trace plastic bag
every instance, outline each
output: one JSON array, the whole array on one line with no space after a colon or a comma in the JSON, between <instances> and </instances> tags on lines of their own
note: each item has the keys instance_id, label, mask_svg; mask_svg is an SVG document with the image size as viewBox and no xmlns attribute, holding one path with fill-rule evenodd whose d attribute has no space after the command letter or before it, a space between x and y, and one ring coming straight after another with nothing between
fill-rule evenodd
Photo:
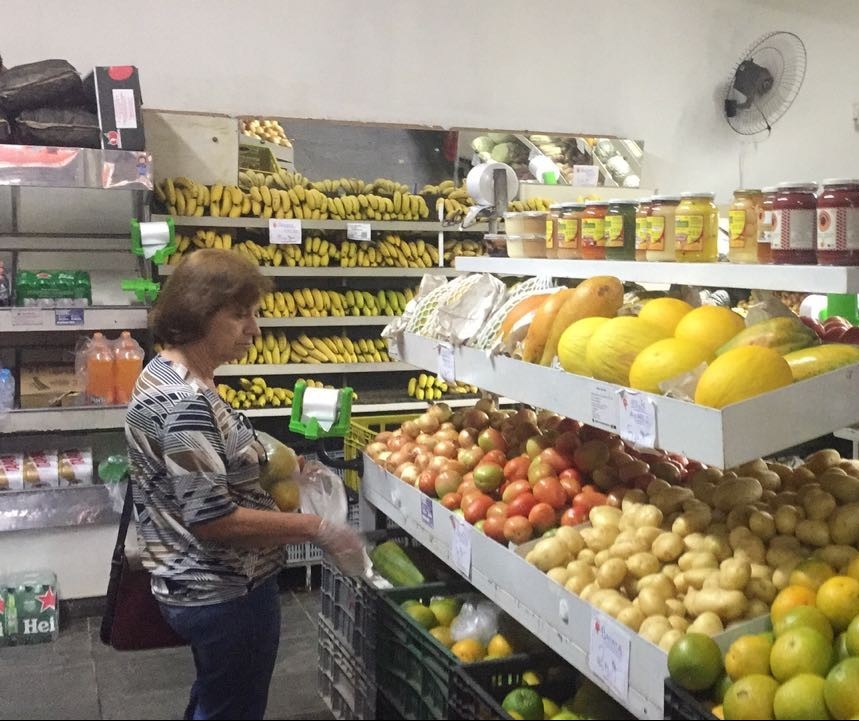
<instances>
[{"instance_id":1,"label":"plastic bag","mask_svg":"<svg viewBox=\"0 0 859 721\"><path fill-rule=\"evenodd\" d=\"M451 634L455 642L467 639L475 639L485 646L498 632L501 610L490 601L483 600L476 603L470 602L464 603L458 615L451 625Z\"/></svg>"},{"instance_id":2,"label":"plastic bag","mask_svg":"<svg viewBox=\"0 0 859 721\"><path fill-rule=\"evenodd\" d=\"M704 372L708 368L708 363L702 363L691 370L659 383L659 388L666 396L683 400L690 402L694 402L695 392L699 381Z\"/></svg>"},{"instance_id":3,"label":"plastic bag","mask_svg":"<svg viewBox=\"0 0 859 721\"><path fill-rule=\"evenodd\" d=\"M343 524L347 523L348 509L348 503L345 489L342 480L330 469L318 461L306 461L299 480L301 503L302 510L319 516L332 523Z\"/></svg>"},{"instance_id":4,"label":"plastic bag","mask_svg":"<svg viewBox=\"0 0 859 721\"><path fill-rule=\"evenodd\" d=\"M15 139L23 144L46 145L50 146L100 148L100 127L97 115L81 109L43 108L23 111L15 120Z\"/></svg>"}]
</instances>

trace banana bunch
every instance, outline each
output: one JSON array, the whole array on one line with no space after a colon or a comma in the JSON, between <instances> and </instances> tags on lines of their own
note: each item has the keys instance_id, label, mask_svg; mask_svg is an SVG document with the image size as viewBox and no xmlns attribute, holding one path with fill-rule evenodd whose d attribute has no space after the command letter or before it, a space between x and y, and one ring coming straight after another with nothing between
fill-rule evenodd
<instances>
[{"instance_id":1,"label":"banana bunch","mask_svg":"<svg viewBox=\"0 0 859 721\"><path fill-rule=\"evenodd\" d=\"M460 256L469 256L471 257L485 255L485 249L481 242L470 240L446 240L444 245L445 249L444 256L444 260L448 263L454 258Z\"/></svg>"},{"instance_id":2,"label":"banana bunch","mask_svg":"<svg viewBox=\"0 0 859 721\"><path fill-rule=\"evenodd\" d=\"M478 392L477 387L461 383L449 384L439 376L433 376L422 373L417 377L411 377L408 382L408 395L419 400L439 400L447 393L459 395Z\"/></svg>"},{"instance_id":3,"label":"banana bunch","mask_svg":"<svg viewBox=\"0 0 859 721\"><path fill-rule=\"evenodd\" d=\"M539 211L544 212L548 211L550 206L555 202L550 199L544 198L531 198L526 201L516 200L509 203L508 208L511 212L516 212Z\"/></svg>"},{"instance_id":4,"label":"banana bunch","mask_svg":"<svg viewBox=\"0 0 859 721\"><path fill-rule=\"evenodd\" d=\"M335 317L383 315L387 316L402 315L406 305L415 295L415 291L409 288L402 290L379 290L374 293L368 291L352 290L342 292L324 289L314 289L303 288L266 293L261 304L261 313L263 317L278 318L299 317Z\"/></svg>"},{"instance_id":5,"label":"banana bunch","mask_svg":"<svg viewBox=\"0 0 859 721\"><path fill-rule=\"evenodd\" d=\"M352 339L346 336L312 337L302 334L295 339L290 341L293 362L316 363L341 363L386 362L390 361L385 341L380 338L374 339L370 338Z\"/></svg>"},{"instance_id":6,"label":"banana bunch","mask_svg":"<svg viewBox=\"0 0 859 721\"><path fill-rule=\"evenodd\" d=\"M289 364L291 357L294 363L295 360L292 356L292 347L290 342L283 331L267 331L255 338L254 343L248 350L243 357L232 362L233 363L248 365L255 364Z\"/></svg>"},{"instance_id":7,"label":"banana bunch","mask_svg":"<svg viewBox=\"0 0 859 721\"><path fill-rule=\"evenodd\" d=\"M426 184L418 193L425 196L453 197L453 198L459 200L467 199L471 201L464 184L458 187L455 184L452 180L446 180L436 185Z\"/></svg>"},{"instance_id":8,"label":"banana bunch","mask_svg":"<svg viewBox=\"0 0 859 721\"><path fill-rule=\"evenodd\" d=\"M343 293L344 307L347 315L358 316L402 315L405 309L406 304L414 298L416 292L406 287L403 291L395 290L379 290L375 292L356 290L348 290Z\"/></svg>"},{"instance_id":9,"label":"banana bunch","mask_svg":"<svg viewBox=\"0 0 859 721\"><path fill-rule=\"evenodd\" d=\"M250 118L243 118L241 121L241 133L246 136L253 137L287 147L293 147L287 136L283 128L277 120Z\"/></svg>"},{"instance_id":10,"label":"banana bunch","mask_svg":"<svg viewBox=\"0 0 859 721\"><path fill-rule=\"evenodd\" d=\"M340 260L340 267L401 267L428 268L438 265L438 250L436 245L422 240L406 240L395 234L388 234L381 241L374 243L344 241L341 247Z\"/></svg>"},{"instance_id":11,"label":"banana bunch","mask_svg":"<svg viewBox=\"0 0 859 721\"><path fill-rule=\"evenodd\" d=\"M230 233L219 233L213 230L206 230L200 229L193 235L188 235L177 233L175 237L176 249L166 262L170 265L177 265L186 254L198 248L212 248L229 250L234 249L233 240Z\"/></svg>"},{"instance_id":12,"label":"banana bunch","mask_svg":"<svg viewBox=\"0 0 859 721\"><path fill-rule=\"evenodd\" d=\"M259 376L251 379L239 378L240 389L237 389L225 384L219 384L217 388L221 398L234 409L243 409L273 407L287 407L292 405L293 395L293 390L285 388L268 386L265 380Z\"/></svg>"},{"instance_id":13,"label":"banana bunch","mask_svg":"<svg viewBox=\"0 0 859 721\"><path fill-rule=\"evenodd\" d=\"M439 197L436 201L436 213L446 224L458 223L464 218L468 211L469 206L474 203L470 202L467 203L453 198L449 198ZM471 200L469 196L468 200Z\"/></svg>"}]
</instances>

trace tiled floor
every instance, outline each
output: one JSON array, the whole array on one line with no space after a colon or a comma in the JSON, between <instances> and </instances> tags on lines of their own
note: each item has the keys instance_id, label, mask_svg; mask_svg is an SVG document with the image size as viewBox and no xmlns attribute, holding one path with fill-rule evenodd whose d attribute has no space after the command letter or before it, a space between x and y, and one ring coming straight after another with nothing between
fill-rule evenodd
<instances>
[{"instance_id":1,"label":"tiled floor","mask_svg":"<svg viewBox=\"0 0 859 721\"><path fill-rule=\"evenodd\" d=\"M74 619L65 625L56 643L1 649L0 657L0 719L181 719L194 673L190 650L186 648L138 652L117 652L103 645L98 638L100 618ZM282 591L282 629L279 656L272 682L266 719L332 719L316 690L318 592Z\"/></svg>"}]
</instances>

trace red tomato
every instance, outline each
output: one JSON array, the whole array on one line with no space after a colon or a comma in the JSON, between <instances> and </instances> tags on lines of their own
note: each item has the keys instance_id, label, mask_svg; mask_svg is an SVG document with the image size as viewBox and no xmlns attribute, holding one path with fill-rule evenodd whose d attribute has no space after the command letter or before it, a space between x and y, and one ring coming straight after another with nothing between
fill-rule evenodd
<instances>
[{"instance_id":1,"label":"red tomato","mask_svg":"<svg viewBox=\"0 0 859 721\"><path fill-rule=\"evenodd\" d=\"M463 498L462 507L464 514L465 520L472 525L484 519L489 508L493 504L493 500L488 496L482 493L475 493Z\"/></svg>"},{"instance_id":2,"label":"red tomato","mask_svg":"<svg viewBox=\"0 0 859 721\"><path fill-rule=\"evenodd\" d=\"M503 493L502 496L502 500L508 504L514 500L520 494L531 491L530 483L526 480L518 480L511 483Z\"/></svg>"},{"instance_id":3,"label":"red tomato","mask_svg":"<svg viewBox=\"0 0 859 721\"><path fill-rule=\"evenodd\" d=\"M538 456L533 461L529 467L528 472L528 480L533 485L542 478L557 475L554 469L548 462L540 460Z\"/></svg>"},{"instance_id":4,"label":"red tomato","mask_svg":"<svg viewBox=\"0 0 859 721\"><path fill-rule=\"evenodd\" d=\"M569 468L559 474L559 480L562 486L569 497L572 498L582 490L582 479L581 474L577 469Z\"/></svg>"},{"instance_id":5,"label":"red tomato","mask_svg":"<svg viewBox=\"0 0 859 721\"><path fill-rule=\"evenodd\" d=\"M557 517L554 508L547 503L542 502L536 504L531 510L528 516L528 519L537 534L542 534L551 528L556 526Z\"/></svg>"},{"instance_id":6,"label":"red tomato","mask_svg":"<svg viewBox=\"0 0 859 721\"><path fill-rule=\"evenodd\" d=\"M504 467L504 477L509 481L521 480L527 478L528 469L530 465L530 458L526 455L522 455L514 458L507 462Z\"/></svg>"},{"instance_id":7,"label":"red tomato","mask_svg":"<svg viewBox=\"0 0 859 721\"><path fill-rule=\"evenodd\" d=\"M520 544L525 543L531 539L533 535L533 529L530 523L526 517L517 516L509 518L505 523L504 528L504 535L506 540L516 544Z\"/></svg>"},{"instance_id":8,"label":"red tomato","mask_svg":"<svg viewBox=\"0 0 859 721\"><path fill-rule=\"evenodd\" d=\"M492 517L487 517L483 524L483 531L485 535L502 544L506 544L507 540L504 531L506 523L506 517L494 516Z\"/></svg>"},{"instance_id":9,"label":"red tomato","mask_svg":"<svg viewBox=\"0 0 859 721\"><path fill-rule=\"evenodd\" d=\"M554 477L543 478L536 483L533 489L534 496L539 503L545 503L556 509L560 509L567 505L570 500L558 479Z\"/></svg>"},{"instance_id":10,"label":"red tomato","mask_svg":"<svg viewBox=\"0 0 859 721\"><path fill-rule=\"evenodd\" d=\"M537 500L532 492L524 492L516 496L508 505L507 511L508 519L517 516L527 517L533 507L537 504Z\"/></svg>"},{"instance_id":11,"label":"red tomato","mask_svg":"<svg viewBox=\"0 0 859 721\"><path fill-rule=\"evenodd\" d=\"M579 506L575 506L564 511L561 518L561 525L568 526L574 526L582 524L588 520L588 511L583 507Z\"/></svg>"},{"instance_id":12,"label":"red tomato","mask_svg":"<svg viewBox=\"0 0 859 721\"><path fill-rule=\"evenodd\" d=\"M572 459L564 455L554 448L547 448L539 454L537 458L541 461L549 464L553 469L556 475L567 469L574 465Z\"/></svg>"},{"instance_id":13,"label":"red tomato","mask_svg":"<svg viewBox=\"0 0 859 721\"><path fill-rule=\"evenodd\" d=\"M473 480L469 481L463 481L455 491L464 497L468 493L479 491L475 484Z\"/></svg>"},{"instance_id":14,"label":"red tomato","mask_svg":"<svg viewBox=\"0 0 859 721\"><path fill-rule=\"evenodd\" d=\"M453 511L460 507L462 499L462 496L458 493L452 492L446 494L441 500L442 505L449 510Z\"/></svg>"},{"instance_id":15,"label":"red tomato","mask_svg":"<svg viewBox=\"0 0 859 721\"><path fill-rule=\"evenodd\" d=\"M504 452L500 450L491 450L485 454L478 465L481 465L485 463L494 463L500 466L504 467L507 462L507 458Z\"/></svg>"},{"instance_id":16,"label":"red tomato","mask_svg":"<svg viewBox=\"0 0 859 721\"><path fill-rule=\"evenodd\" d=\"M506 521L507 515L507 503L501 501L497 501L490 506L486 514L487 520L497 516L504 518Z\"/></svg>"}]
</instances>

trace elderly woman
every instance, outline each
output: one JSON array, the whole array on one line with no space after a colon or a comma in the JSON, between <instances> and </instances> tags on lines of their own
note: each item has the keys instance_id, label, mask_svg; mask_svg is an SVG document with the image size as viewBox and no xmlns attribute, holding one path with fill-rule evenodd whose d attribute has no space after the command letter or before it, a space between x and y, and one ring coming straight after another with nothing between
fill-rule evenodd
<instances>
[{"instance_id":1,"label":"elderly woman","mask_svg":"<svg viewBox=\"0 0 859 721\"><path fill-rule=\"evenodd\" d=\"M312 541L331 554L343 569L354 573L361 567L362 549L359 537L351 528L330 523L314 515L279 512L272 498L259 485L262 449L248 423L220 400L213 376L218 365L242 357L260 331L256 319L261 296L268 288L268 280L238 254L219 250L199 250L176 267L151 314L151 329L165 349L149 362L139 378L127 413L126 430L142 559L152 575L152 590L168 623L192 648L197 674L184 718L203 719L263 719L279 642L280 608L276 576L285 563L284 545Z\"/></svg>"}]
</instances>

